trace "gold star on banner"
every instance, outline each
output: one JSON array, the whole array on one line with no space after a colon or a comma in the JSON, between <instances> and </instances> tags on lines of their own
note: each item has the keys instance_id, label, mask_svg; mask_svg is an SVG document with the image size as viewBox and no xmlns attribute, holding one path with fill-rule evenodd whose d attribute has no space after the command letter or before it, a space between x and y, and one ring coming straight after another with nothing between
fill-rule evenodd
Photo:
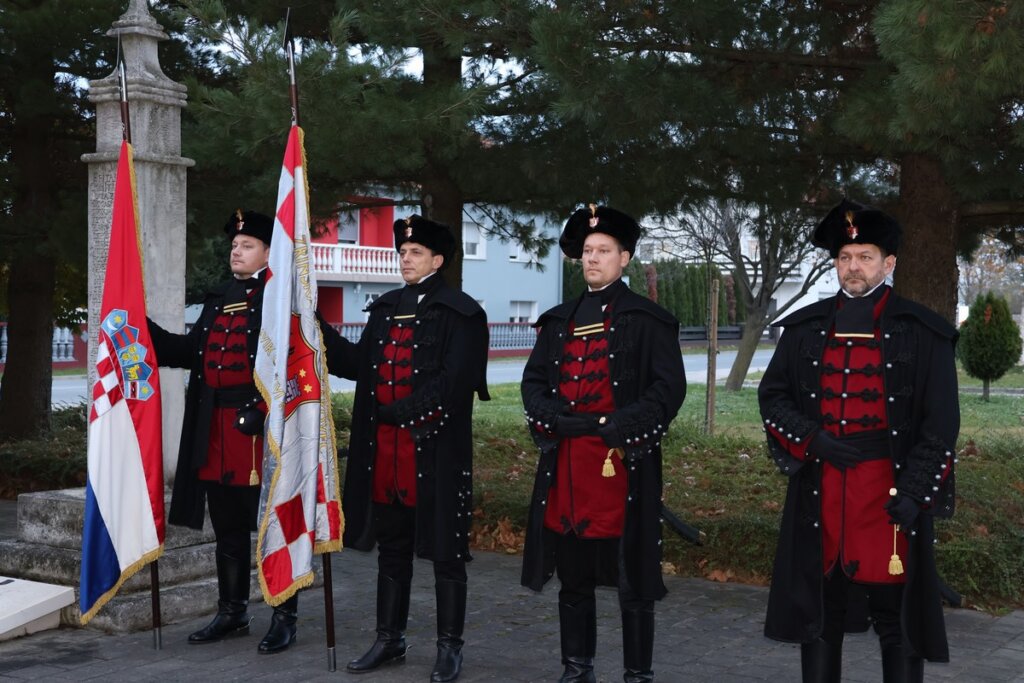
<instances>
[{"instance_id":1,"label":"gold star on banner","mask_svg":"<svg viewBox=\"0 0 1024 683\"><path fill-rule=\"evenodd\" d=\"M309 393L312 391L312 387L309 383L303 386L303 388L304 392Z\"/></svg>"},{"instance_id":2,"label":"gold star on banner","mask_svg":"<svg viewBox=\"0 0 1024 683\"><path fill-rule=\"evenodd\" d=\"M120 323L124 320L122 316L118 315L117 314L114 318L114 320L116 323Z\"/></svg>"},{"instance_id":3,"label":"gold star on banner","mask_svg":"<svg viewBox=\"0 0 1024 683\"><path fill-rule=\"evenodd\" d=\"M150 391L148 388L144 387L142 389L142 393L143 395L147 395L151 392Z\"/></svg>"},{"instance_id":4,"label":"gold star on banner","mask_svg":"<svg viewBox=\"0 0 1024 683\"><path fill-rule=\"evenodd\" d=\"M304 378L306 375L307 374L305 370L304 369L300 369L298 373L300 377Z\"/></svg>"}]
</instances>

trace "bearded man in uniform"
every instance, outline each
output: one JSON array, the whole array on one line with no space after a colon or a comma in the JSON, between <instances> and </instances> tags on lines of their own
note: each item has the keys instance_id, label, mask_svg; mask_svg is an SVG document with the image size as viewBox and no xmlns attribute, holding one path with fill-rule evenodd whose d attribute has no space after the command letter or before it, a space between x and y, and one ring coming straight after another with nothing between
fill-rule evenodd
<instances>
[{"instance_id":1,"label":"bearded man in uniform","mask_svg":"<svg viewBox=\"0 0 1024 683\"><path fill-rule=\"evenodd\" d=\"M959 427L958 391L954 361L955 329L937 313L893 293L886 280L895 268L902 230L896 220L879 210L846 199L830 211L811 236L812 244L830 251L842 290L835 296L803 308L775 324L786 328L757 391L771 456L789 481L771 584L765 630L767 637L800 644L804 682L838 682L841 677L842 643L849 615L865 604L880 641L884 683L923 681L923 660L948 662L948 649L933 551L933 519L951 517L954 507L954 450Z\"/></svg>"}]
</instances>

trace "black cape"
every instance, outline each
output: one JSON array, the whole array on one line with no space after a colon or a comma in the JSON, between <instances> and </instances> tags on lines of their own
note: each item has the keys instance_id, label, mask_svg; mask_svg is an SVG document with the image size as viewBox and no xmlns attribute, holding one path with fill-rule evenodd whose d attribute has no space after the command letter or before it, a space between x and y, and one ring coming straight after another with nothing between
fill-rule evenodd
<instances>
[{"instance_id":1,"label":"black cape","mask_svg":"<svg viewBox=\"0 0 1024 683\"><path fill-rule=\"evenodd\" d=\"M409 429L417 448L417 497L415 531L415 550L418 556L438 561L469 560L469 531L473 512L472 483L472 415L474 392L487 401L486 371L489 337L485 312L470 296L442 284L432 289L417 306L413 353L414 378L412 395L394 403L397 424L415 424ZM347 341L327 325L322 325L330 373L357 381L343 497L345 519L344 546L370 551L374 544L372 489L378 404L371 392L375 390L382 353L402 289L388 291L369 306L370 317L357 345Z\"/></svg>"},{"instance_id":2,"label":"black cape","mask_svg":"<svg viewBox=\"0 0 1024 683\"><path fill-rule=\"evenodd\" d=\"M205 490L198 478L198 470L206 463L209 431L214 405L212 389L205 383L203 356L211 326L227 300L236 301L240 295L237 289L241 284L230 280L208 293L199 318L187 334L170 333L149 320L149 327L160 366L190 369L176 471L168 520L170 524L202 529L205 513ZM250 368L254 366L261 323L263 288L262 282L250 300L246 333ZM261 401L258 391L253 387L252 406ZM250 518L251 528L255 531L255 512Z\"/></svg>"},{"instance_id":3,"label":"black cape","mask_svg":"<svg viewBox=\"0 0 1024 683\"><path fill-rule=\"evenodd\" d=\"M948 650L933 550L933 517L949 518L954 512L955 479L952 461L959 428L958 390L954 359L956 329L930 309L891 294L880 319L890 450L897 488L926 503L915 535L910 537L902 611L902 633L912 652L931 661L948 662ZM769 454L789 479L773 572L765 628L765 636L787 642L812 642L821 632L824 618L822 600L823 563L820 530L820 498L814 495L821 478L820 465L795 459L768 433ZM837 306L838 296L804 307L776 324L786 328L758 389L762 418L781 432L803 439L820 428L820 361Z\"/></svg>"},{"instance_id":4,"label":"black cape","mask_svg":"<svg viewBox=\"0 0 1024 683\"><path fill-rule=\"evenodd\" d=\"M678 322L668 311L626 288L613 302L609 334L609 366L615 407L613 418L625 439L628 482L624 531L619 546L619 564L631 589L642 599L661 599L666 593L661 571L661 508L662 490L661 439L685 398L686 380L678 339ZM538 591L554 573L554 547L544 547L543 519L545 506L556 469L559 438L536 428L553 422L556 415L569 409L558 393L560 361L571 318L582 297L561 304L544 313L538 320L539 336L525 368L521 389L530 432L541 451L529 512L521 584Z\"/></svg>"}]
</instances>

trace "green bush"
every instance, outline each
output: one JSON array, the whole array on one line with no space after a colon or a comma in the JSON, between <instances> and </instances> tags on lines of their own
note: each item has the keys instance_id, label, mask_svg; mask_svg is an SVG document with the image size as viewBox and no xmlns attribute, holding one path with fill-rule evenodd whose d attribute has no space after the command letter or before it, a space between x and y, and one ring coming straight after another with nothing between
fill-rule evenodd
<instances>
[{"instance_id":1,"label":"green bush","mask_svg":"<svg viewBox=\"0 0 1024 683\"><path fill-rule=\"evenodd\" d=\"M0 498L13 498L19 493L43 490L85 486L87 457L86 449L87 407L83 404L53 410L50 432L41 438L0 443Z\"/></svg>"},{"instance_id":2,"label":"green bush","mask_svg":"<svg viewBox=\"0 0 1024 683\"><path fill-rule=\"evenodd\" d=\"M991 292L978 296L971 306L968 317L961 327L958 354L964 369L969 375L983 381L983 398L988 401L990 382L998 379L1019 362L1022 350L1022 341L1019 327L1012 318L1006 301Z\"/></svg>"}]
</instances>

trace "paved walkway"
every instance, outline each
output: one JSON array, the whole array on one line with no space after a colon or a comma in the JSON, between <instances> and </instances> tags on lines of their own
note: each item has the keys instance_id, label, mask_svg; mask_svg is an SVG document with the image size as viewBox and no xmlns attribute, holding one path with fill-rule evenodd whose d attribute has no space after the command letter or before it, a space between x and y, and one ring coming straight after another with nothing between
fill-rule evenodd
<instances>
[{"instance_id":1,"label":"paved walkway","mask_svg":"<svg viewBox=\"0 0 1024 683\"><path fill-rule=\"evenodd\" d=\"M63 628L0 643L0 680L63 681L191 681L218 680L410 682L428 680L434 657L434 608L430 564L420 561L416 566L408 638L411 647L406 663L359 676L344 673L344 662L360 654L371 643L374 614L375 556L348 550L333 556L338 672L327 672L322 592L304 592L300 600L299 641L286 652L272 656L257 656L256 645L268 624L270 608L256 604L253 632L247 637L204 646L187 645L186 635L206 624L206 618L163 626L163 649L155 651L151 632L117 636L88 629ZM659 681L728 683L744 681L799 681L799 648L767 640L762 635L765 588L667 576L669 596L658 604L654 668ZM560 674L555 585L539 595L518 586L520 557L480 551L470 566L470 594L462 681L555 681ZM1024 681L1024 610L998 618L967 610L948 610L946 615L951 644L951 665L926 665L926 680L989 682ZM597 674L601 682L621 681L621 635L614 592L603 590L599 595ZM877 641L866 634L849 635L844 655L844 681L867 683L881 680ZM13 534L14 503L0 500L0 536Z\"/></svg>"}]
</instances>

